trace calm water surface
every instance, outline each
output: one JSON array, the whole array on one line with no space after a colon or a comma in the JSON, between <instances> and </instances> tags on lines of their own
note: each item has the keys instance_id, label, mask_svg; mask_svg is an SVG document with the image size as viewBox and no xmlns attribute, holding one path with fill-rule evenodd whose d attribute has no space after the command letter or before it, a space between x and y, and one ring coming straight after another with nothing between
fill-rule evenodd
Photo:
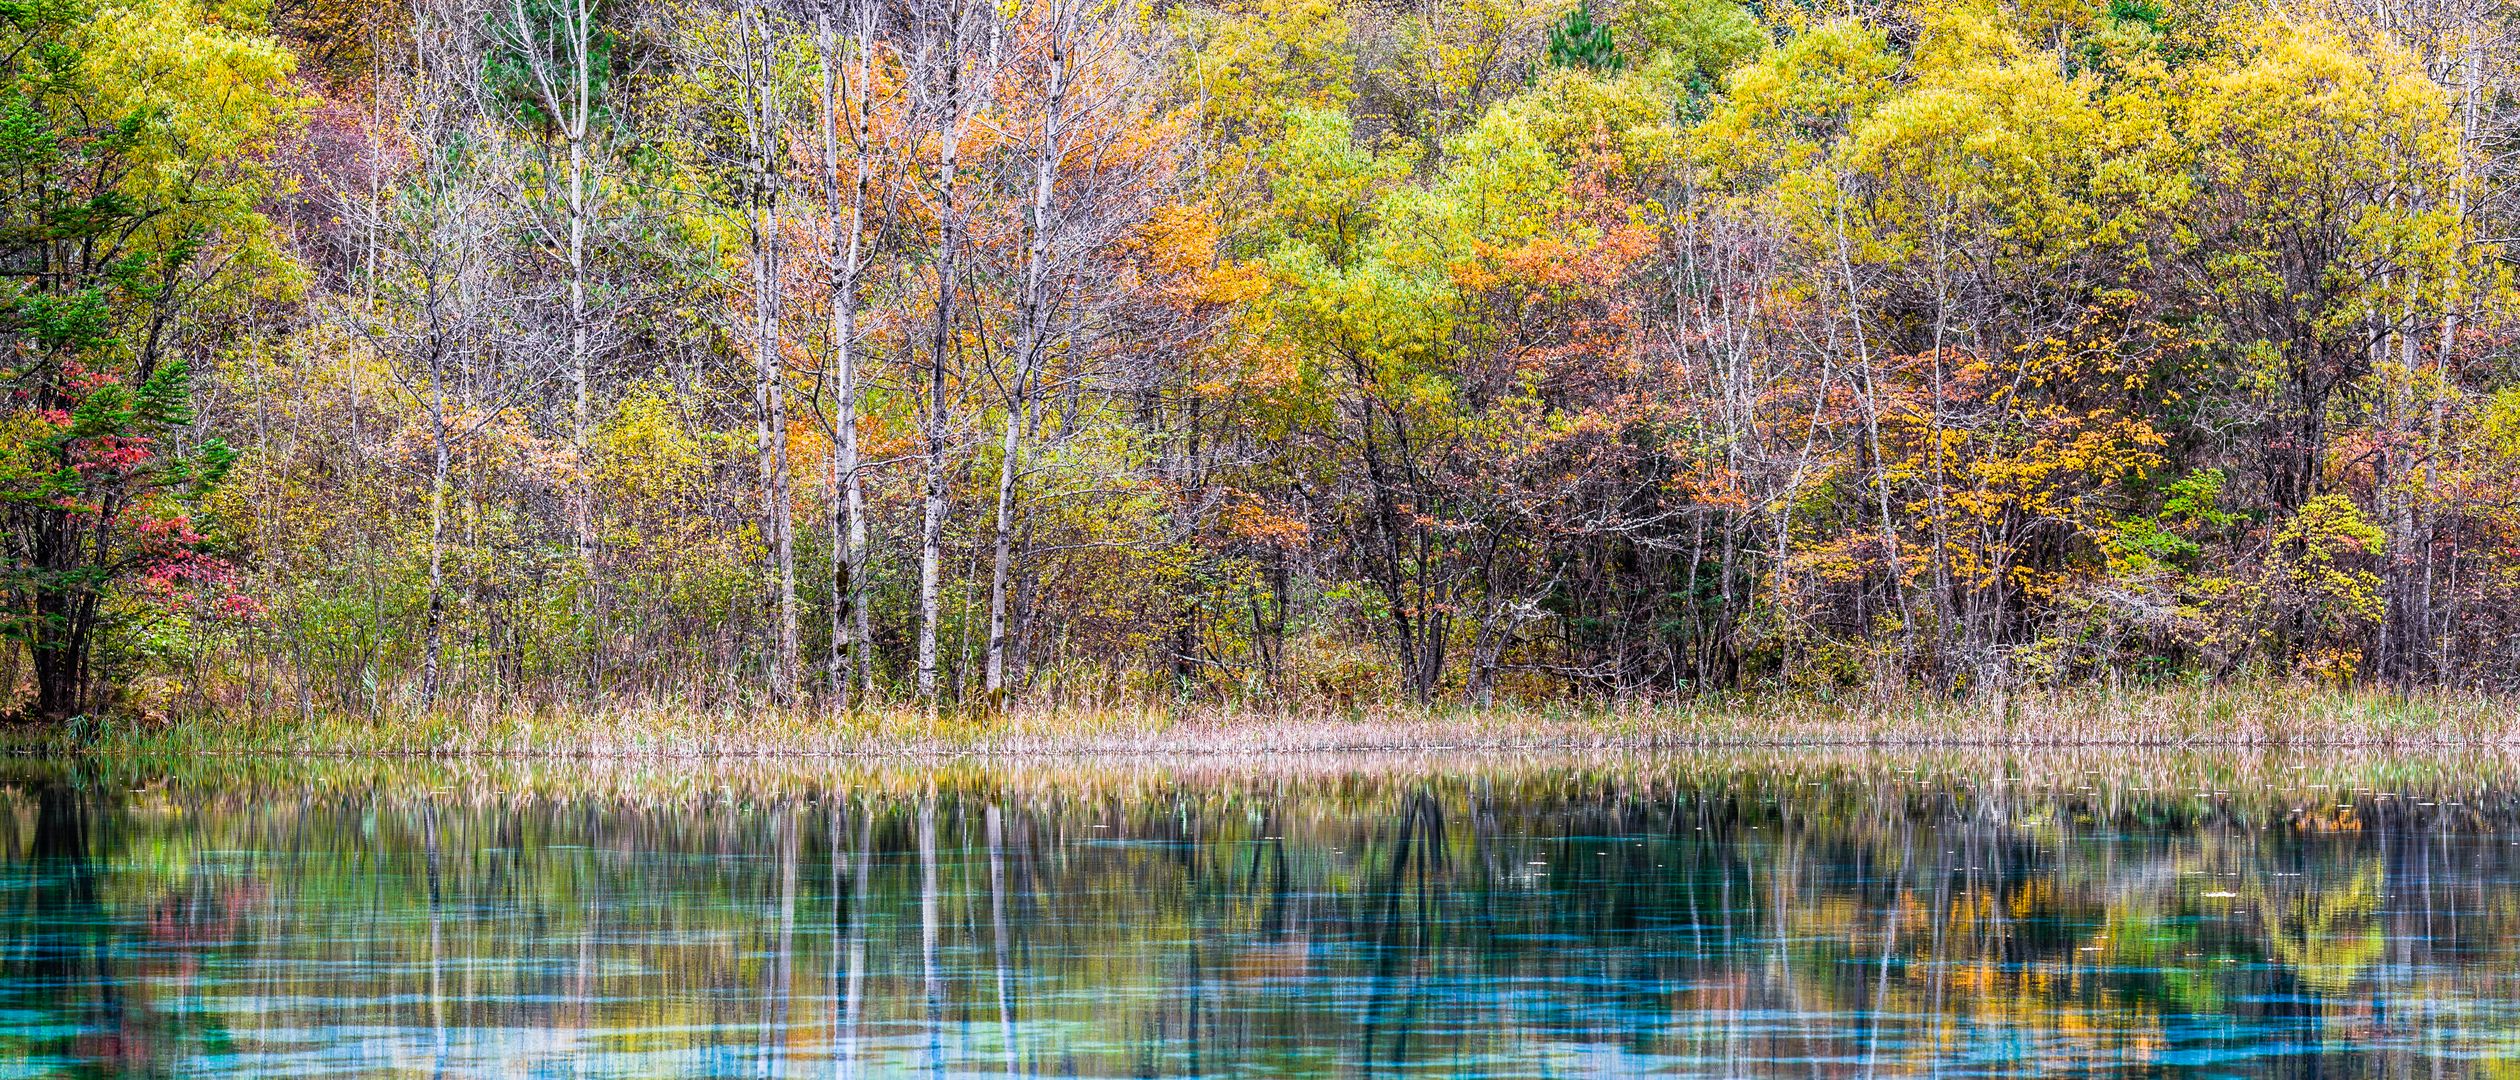
<instances>
[{"instance_id":1,"label":"calm water surface","mask_svg":"<svg viewBox=\"0 0 2520 1080\"><path fill-rule=\"evenodd\" d=\"M2506 761L2240 758L1929 758L1759 755L1626 759L1312 758L1256 766L1154 762L864 767L332 765L276 761L187 766L20 761L0 767L0 1076L824 1077L835 1076L2471 1076L2520 1071L2520 780Z\"/></svg>"}]
</instances>

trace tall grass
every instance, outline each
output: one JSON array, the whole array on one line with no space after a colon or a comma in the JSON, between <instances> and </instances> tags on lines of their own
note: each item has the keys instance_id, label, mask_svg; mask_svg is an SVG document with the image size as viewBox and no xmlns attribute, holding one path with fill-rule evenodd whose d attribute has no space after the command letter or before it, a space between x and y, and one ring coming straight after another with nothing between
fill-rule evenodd
<instances>
[{"instance_id":1,"label":"tall grass","mask_svg":"<svg viewBox=\"0 0 2520 1080\"><path fill-rule=\"evenodd\" d=\"M2520 703L2492 696L2262 683L2134 689L2087 689L1964 698L1876 695L1829 699L1776 695L1709 697L1683 701L1471 708L1383 705L1344 711L1261 711L1201 705L1032 704L995 712L942 712L893 705L833 715L821 709L663 699L596 711L474 705L368 713L218 712L150 720L111 720L15 734L17 750L155 754L332 754L674 758L742 756L997 754L1259 754L1343 750L1477 750L1831 746L2036 748L2090 746L2413 749L2520 745Z\"/></svg>"}]
</instances>

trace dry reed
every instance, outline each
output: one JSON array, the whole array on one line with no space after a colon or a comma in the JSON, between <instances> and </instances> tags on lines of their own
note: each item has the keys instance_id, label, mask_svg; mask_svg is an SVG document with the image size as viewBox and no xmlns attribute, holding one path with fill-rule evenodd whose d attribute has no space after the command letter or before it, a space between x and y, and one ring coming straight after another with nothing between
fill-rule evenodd
<instances>
[{"instance_id":1,"label":"dry reed","mask_svg":"<svg viewBox=\"0 0 2520 1080\"><path fill-rule=\"evenodd\" d=\"M18 749L190 755L257 753L660 758L980 754L1251 755L1338 751L1638 750L1743 747L2043 748L2066 747L2419 749L2520 745L2520 707L2500 696L2265 684L2073 690L1951 699L1926 696L1732 696L1661 702L1468 708L1377 706L1344 712L1270 712L1197 705L1020 705L1003 711L936 713L896 705L835 715L819 709L664 701L591 711L471 706L374 714L222 713L166 719L113 721L17 735Z\"/></svg>"}]
</instances>

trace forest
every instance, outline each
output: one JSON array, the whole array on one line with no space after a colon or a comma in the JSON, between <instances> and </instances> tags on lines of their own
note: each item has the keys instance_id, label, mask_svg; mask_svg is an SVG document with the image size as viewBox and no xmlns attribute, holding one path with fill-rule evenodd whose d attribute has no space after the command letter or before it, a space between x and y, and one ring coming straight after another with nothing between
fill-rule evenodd
<instances>
[{"instance_id":1,"label":"forest","mask_svg":"<svg viewBox=\"0 0 2520 1080\"><path fill-rule=\"evenodd\" d=\"M6 0L0 7L0 709L43 725L84 717L713 704L808 710L1169 700L1243 709L1683 700L1710 694L2038 693L2042 688L2271 682L2490 693L2520 689L2520 353L2511 269L2520 10L2494 0L1166 0Z\"/></svg>"}]
</instances>

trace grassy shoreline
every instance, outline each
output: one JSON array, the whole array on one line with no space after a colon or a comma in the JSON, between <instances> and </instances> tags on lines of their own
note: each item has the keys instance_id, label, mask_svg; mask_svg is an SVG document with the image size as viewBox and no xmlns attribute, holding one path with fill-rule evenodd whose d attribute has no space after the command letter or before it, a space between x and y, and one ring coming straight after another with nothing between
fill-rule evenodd
<instances>
[{"instance_id":1,"label":"grassy shoreline","mask_svg":"<svg viewBox=\"0 0 2520 1080\"><path fill-rule=\"evenodd\" d=\"M2074 690L1952 699L1917 696L1764 696L1599 706L1375 707L1344 714L1255 712L1219 707L1025 706L997 714L944 714L892 706L835 717L820 710L653 705L584 712L477 708L364 715L236 714L164 720L124 720L10 734L6 745L19 752L194 756L236 754L606 758L830 757L972 755L1259 755L1373 751L1556 751L1792 747L1970 748L2165 747L2422 749L2520 747L2520 700L2486 695L2256 684L2233 686Z\"/></svg>"}]
</instances>

